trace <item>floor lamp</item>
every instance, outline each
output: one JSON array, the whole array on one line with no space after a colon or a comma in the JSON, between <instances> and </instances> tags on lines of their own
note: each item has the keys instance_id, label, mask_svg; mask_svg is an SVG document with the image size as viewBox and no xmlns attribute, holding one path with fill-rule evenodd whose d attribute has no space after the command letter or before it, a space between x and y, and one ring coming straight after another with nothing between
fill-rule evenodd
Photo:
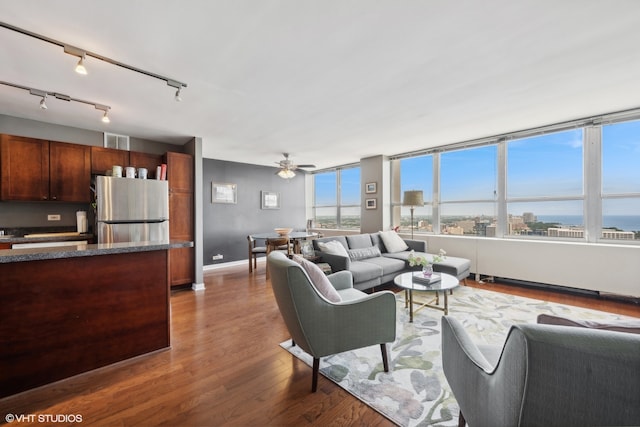
<instances>
[{"instance_id":1,"label":"floor lamp","mask_svg":"<svg viewBox=\"0 0 640 427\"><path fill-rule=\"evenodd\" d=\"M414 234L414 228L413 224L414 216L414 211L415 207L424 207L423 190L411 190L409 191L405 191L403 195L403 199L402 206L410 206L411 218L411 237L413 240Z\"/></svg>"}]
</instances>

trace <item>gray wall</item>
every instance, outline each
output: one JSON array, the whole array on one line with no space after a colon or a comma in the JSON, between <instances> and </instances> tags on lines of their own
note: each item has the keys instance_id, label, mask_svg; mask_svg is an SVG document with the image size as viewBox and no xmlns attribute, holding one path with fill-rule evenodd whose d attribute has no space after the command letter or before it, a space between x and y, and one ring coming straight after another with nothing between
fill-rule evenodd
<instances>
[{"instance_id":1,"label":"gray wall","mask_svg":"<svg viewBox=\"0 0 640 427\"><path fill-rule=\"evenodd\" d=\"M243 260L247 260L247 235L260 232L269 232L278 227L289 227L303 230L306 226L305 201L305 184L304 173L300 172L292 180L285 180L275 175L276 168L208 159L203 159L203 260L206 265ZM237 204L212 204L212 182L221 183L232 183L237 185ZM261 190L280 193L280 209L261 210ZM212 255L221 254L224 258L218 261L212 261Z\"/></svg>"}]
</instances>

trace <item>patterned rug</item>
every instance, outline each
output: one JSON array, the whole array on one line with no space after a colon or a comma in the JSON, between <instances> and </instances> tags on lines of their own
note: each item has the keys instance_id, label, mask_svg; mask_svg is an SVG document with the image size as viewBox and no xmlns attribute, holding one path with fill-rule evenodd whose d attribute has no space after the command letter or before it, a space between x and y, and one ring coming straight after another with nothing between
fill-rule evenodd
<instances>
[{"instance_id":1,"label":"patterned rug","mask_svg":"<svg viewBox=\"0 0 640 427\"><path fill-rule=\"evenodd\" d=\"M414 314L414 323L409 323L408 313L404 303L404 292L397 294L397 339L389 348L390 373L383 372L380 350L378 345L322 358L320 364L320 373L397 424L403 426L457 426L459 409L442 372L440 325L441 311L425 308ZM449 314L459 319L477 343L502 345L511 324L536 322L537 315L543 313L584 320L605 321L630 318L602 312L461 286L449 298ZM313 358L297 347L292 347L290 339L279 345L310 366Z\"/></svg>"}]
</instances>

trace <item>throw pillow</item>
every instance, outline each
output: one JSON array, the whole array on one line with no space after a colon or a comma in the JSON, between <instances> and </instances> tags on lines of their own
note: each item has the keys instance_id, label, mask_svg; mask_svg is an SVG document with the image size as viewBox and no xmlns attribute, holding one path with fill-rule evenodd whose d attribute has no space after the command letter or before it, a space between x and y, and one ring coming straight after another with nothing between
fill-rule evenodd
<instances>
[{"instance_id":1,"label":"throw pillow","mask_svg":"<svg viewBox=\"0 0 640 427\"><path fill-rule=\"evenodd\" d=\"M390 230L391 231L380 231L379 234L383 242L387 252L392 253L404 251L408 249L407 245L401 237L394 231Z\"/></svg>"},{"instance_id":2,"label":"throw pillow","mask_svg":"<svg viewBox=\"0 0 640 427\"><path fill-rule=\"evenodd\" d=\"M376 257L380 257L381 255L379 248L374 246L374 247L363 248L355 249L349 249L348 252L350 258L354 261Z\"/></svg>"},{"instance_id":3,"label":"throw pillow","mask_svg":"<svg viewBox=\"0 0 640 427\"><path fill-rule=\"evenodd\" d=\"M567 326L580 327L594 329L606 330L631 333L640 334L640 321L631 320L627 321L623 320L614 320L606 323L584 320L573 320L557 316L544 314L540 314L537 318L537 323L544 324Z\"/></svg>"},{"instance_id":4,"label":"throw pillow","mask_svg":"<svg viewBox=\"0 0 640 427\"><path fill-rule=\"evenodd\" d=\"M336 240L325 242L318 242L318 246L322 252L329 254L338 255L348 257L349 255L346 249L340 242Z\"/></svg>"},{"instance_id":5,"label":"throw pillow","mask_svg":"<svg viewBox=\"0 0 640 427\"><path fill-rule=\"evenodd\" d=\"M315 264L298 255L294 255L293 260L300 264L303 269L307 274L312 284L321 295L331 302L336 303L342 301L341 297L321 269Z\"/></svg>"}]
</instances>

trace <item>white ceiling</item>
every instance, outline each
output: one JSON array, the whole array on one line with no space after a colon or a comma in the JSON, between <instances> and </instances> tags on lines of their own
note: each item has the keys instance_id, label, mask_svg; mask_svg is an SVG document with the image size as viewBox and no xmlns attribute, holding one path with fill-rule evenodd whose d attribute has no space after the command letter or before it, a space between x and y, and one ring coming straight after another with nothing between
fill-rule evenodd
<instances>
[{"instance_id":1,"label":"white ceiling","mask_svg":"<svg viewBox=\"0 0 640 427\"><path fill-rule=\"evenodd\" d=\"M25 91L0 85L0 114L180 144L195 136L202 137L204 157L272 166L288 151L295 163L314 163L320 168L349 164L371 155L390 155L640 106L640 0L378 0L121 0L99 1L73 0L25 0L0 2L0 21L187 83L180 103L173 101L174 90L164 82L90 58L85 61L90 75L80 76L72 71L78 58L64 53L62 48L0 27L0 80L61 93L111 106L111 124L101 124L101 113L89 106L50 99L46 112L38 108L39 99Z\"/></svg>"}]
</instances>

